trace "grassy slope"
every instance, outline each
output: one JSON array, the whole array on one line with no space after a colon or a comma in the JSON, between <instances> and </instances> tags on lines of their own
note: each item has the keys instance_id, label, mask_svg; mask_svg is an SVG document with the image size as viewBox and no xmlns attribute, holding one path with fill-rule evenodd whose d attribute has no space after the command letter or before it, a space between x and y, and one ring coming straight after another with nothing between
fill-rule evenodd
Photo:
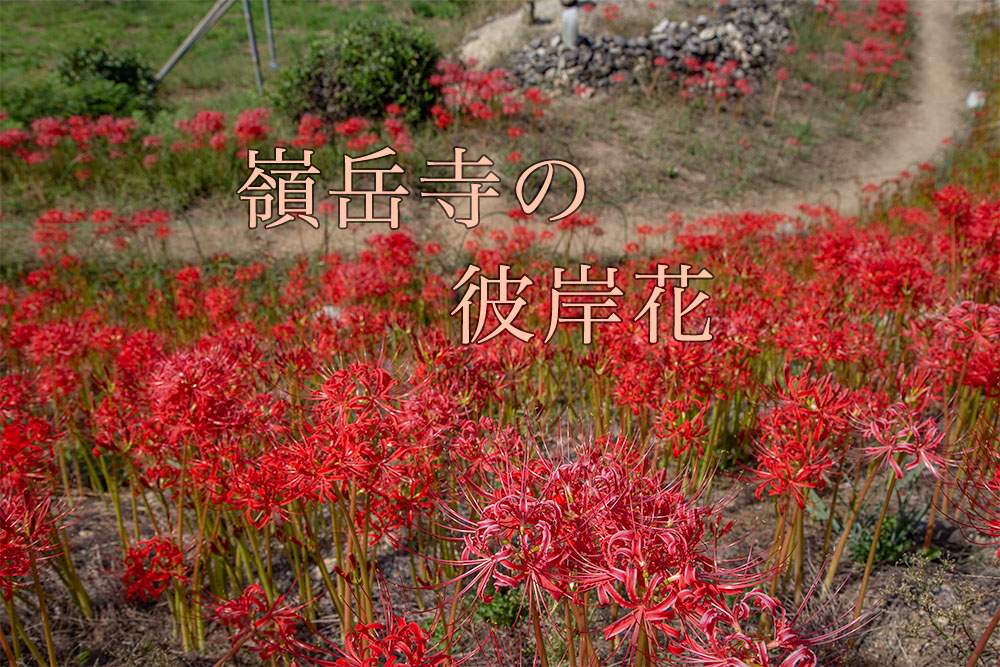
<instances>
[{"instance_id":1,"label":"grassy slope","mask_svg":"<svg viewBox=\"0 0 1000 667\"><path fill-rule=\"evenodd\" d=\"M211 0L5 0L0 3L0 91L18 80L44 76L56 67L63 53L100 37L107 45L137 50L155 70L159 69L212 5ZM180 115L192 109L211 108L227 110L247 108L258 103L244 17L238 1L177 65L166 78L161 92ZM422 27L435 34L445 51L453 47L465 29L455 29L456 21L415 16L406 0L272 0L271 7L279 67L289 65L314 41L330 34L356 18L368 15L387 15ZM269 68L262 0L250 0L266 86L277 78ZM485 15L512 1L476 0L458 24L474 24Z\"/></svg>"}]
</instances>

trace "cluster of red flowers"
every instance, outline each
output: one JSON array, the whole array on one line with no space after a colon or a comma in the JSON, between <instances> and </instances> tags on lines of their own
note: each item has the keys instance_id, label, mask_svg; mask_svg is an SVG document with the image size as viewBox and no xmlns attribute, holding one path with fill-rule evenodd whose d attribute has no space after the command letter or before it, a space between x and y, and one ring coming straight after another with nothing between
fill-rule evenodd
<instances>
[{"instance_id":1,"label":"cluster of red flowers","mask_svg":"<svg viewBox=\"0 0 1000 667\"><path fill-rule=\"evenodd\" d=\"M861 91L866 77L898 77L899 73L896 64L906 59L905 46L909 45L906 39L910 9L908 0L879 0L875 2L865 2L858 9L849 12L842 9L838 0L823 0L817 7L817 11L828 13L831 27L848 30L853 38L845 41L842 54L830 54L830 70L848 72L851 77L851 89Z\"/></svg>"},{"instance_id":2,"label":"cluster of red flowers","mask_svg":"<svg viewBox=\"0 0 1000 667\"><path fill-rule=\"evenodd\" d=\"M170 147L172 152L178 152L203 149L207 146L216 152L223 152L227 147L231 138L226 134L226 121L224 113L208 110L197 112L194 118L178 120L174 125L187 137L187 141L179 140L172 143ZM233 138L237 145L244 148L249 145L260 143L267 139L270 129L266 122L270 115L270 110L262 108L245 111L239 114L233 126ZM151 147L160 145L158 136Z\"/></svg>"},{"instance_id":3,"label":"cluster of red flowers","mask_svg":"<svg viewBox=\"0 0 1000 667\"><path fill-rule=\"evenodd\" d=\"M670 482L628 440L604 440L579 446L562 462L527 457L525 444L500 432L491 456L485 456L475 475L463 478L464 498L478 518L455 527L462 536L463 552L458 560L481 600L489 602L494 588L524 586L532 615L545 616L550 603L565 603L577 618L595 597L600 605L614 604L621 614L602 629L606 639L623 638L630 654L642 652L648 661L677 655L693 661L753 660L760 665L815 663L809 640L793 630L779 601L755 589L765 578L752 572L752 558L732 569L722 561L715 546L729 528L721 526L718 507L699 506L685 498L679 482ZM767 615L774 633L757 631L762 615ZM586 660L588 650L586 641L579 660Z\"/></svg>"},{"instance_id":4,"label":"cluster of red flowers","mask_svg":"<svg viewBox=\"0 0 1000 667\"><path fill-rule=\"evenodd\" d=\"M415 586L459 580L485 600L499 587L523 590L528 614L545 623L553 605L564 605L583 660L601 651L590 637L585 610L594 604L619 610L601 629L627 651L705 661L733 657L762 664L809 664L817 637L802 635L775 594L760 589L783 562L774 555L746 556L732 569L717 548L726 508L699 503L697 494L726 438L745 437L759 497L773 496L791 535L812 497L863 466L892 477L918 467L944 479L966 448L978 453L983 445L948 443L940 415L952 390L964 392L961 420L997 400L1000 310L987 300L962 300L941 311L951 289L988 300L997 292L999 203L952 186L936 192L934 210L893 208L892 224L912 225L902 234L876 223L863 228L827 209L805 211L825 223L805 237L782 234L785 216L751 213L644 227L642 239L676 228L674 250L628 255L620 274L650 274L656 265L727 252L727 264L716 266L712 300L690 325L712 318L717 337L704 345L648 344L647 319L598 325L596 342L587 349L494 341L461 347L454 334L449 283L420 260L421 247L405 232L373 237L356 261L330 255L321 270L302 259L282 279L259 264L206 263L118 283L114 297L76 298L93 290L68 252L75 230L89 219L97 234L122 234L163 225L163 213L47 212L36 224L45 266L0 289L0 337L10 372L1 379L3 519L0 566L7 597L30 576L31 560L66 567L59 531L62 452L72 446L89 465L67 476L103 488L113 484L140 509L150 491L175 507L146 517L151 532L123 527L123 594L150 600L179 587L196 586L221 599L214 618L231 633L230 648L298 658L333 653L341 666L411 654L431 665L444 659L425 631L391 613L378 618L369 602L378 545L431 542L438 556L415 567ZM274 593L265 544L280 541L293 571L306 571L310 552L337 553L322 590L344 625L340 644L312 646L295 637L313 600L292 604ZM530 271L544 292L552 265L541 245L598 226L595 216L574 216L542 234L518 223L511 230L477 234L469 251L485 271L504 263ZM584 400L594 407L597 428L636 433L635 439L595 437L553 454L512 428L525 409L558 416L558 405ZM970 492L969 524L989 534L996 530L986 494ZM236 553L262 587L234 590L220 576ZM547 320L552 301L532 298L521 315L531 324ZM451 633L473 610L464 604L440 620ZM345 136L370 130L369 122L354 118L334 130ZM631 289L622 299L636 313L649 290ZM213 122L200 122L194 134L211 136ZM665 471L674 464L685 474L673 481ZM563 368L560 386L545 374ZM764 349L783 365L761 362Z\"/></svg>"},{"instance_id":5,"label":"cluster of red flowers","mask_svg":"<svg viewBox=\"0 0 1000 667\"><path fill-rule=\"evenodd\" d=\"M80 166L73 173L78 180L86 180L91 175L85 166L98 156L114 160L125 156L122 147L133 140L137 124L133 119L105 116L95 119L79 116L73 116L67 119L39 118L33 122L30 129L14 128L0 132L0 149L11 150L17 158L27 165L48 164L53 158L53 154L62 151L75 153L71 156L72 164Z\"/></svg>"},{"instance_id":6,"label":"cluster of red flowers","mask_svg":"<svg viewBox=\"0 0 1000 667\"><path fill-rule=\"evenodd\" d=\"M497 69L488 71L471 69L475 63L470 61L467 67L442 60L438 65L439 74L432 75L431 84L440 87L444 104L432 107L431 112L437 127L444 129L450 126L457 117L483 121L516 116L529 107L534 117L541 117L545 114L543 109L549 102L537 88L531 88L518 95L505 70Z\"/></svg>"},{"instance_id":7,"label":"cluster of red flowers","mask_svg":"<svg viewBox=\"0 0 1000 667\"><path fill-rule=\"evenodd\" d=\"M698 664L809 665L820 659L818 646L857 628L816 635L775 589L789 562L797 563L792 596L802 597L801 536L818 531L810 503L830 497L827 534L841 529L829 579L870 490L919 469L944 489L968 532L1000 538L995 419L1000 381L1000 198L955 184L923 192L924 206L894 204L863 225L826 208L802 208L801 221L770 212L721 215L687 223L676 214L642 225L618 259L619 312L639 313L654 289L662 289L661 317L597 322L593 344L512 344L504 335L477 345L459 345L453 283L470 261L491 277L502 264L531 279L518 325L541 331L553 315L554 258L563 254L601 265L588 246L605 228L595 215L575 214L537 231L518 210L504 227L477 228L457 258L404 232L372 236L358 257L301 258L286 269L222 257L150 271L141 252L170 229L165 211L47 210L34 222L39 264L0 282L0 592L16 614L44 612L51 587L29 608L26 593L54 569L83 615L90 609L85 587L73 570L74 537L65 512L84 486L113 506L122 548L115 580L125 600L169 599L186 648L202 646L207 626L228 633L228 651L328 665L457 664L459 630L498 588L520 594L541 657L554 624L579 665L620 652L635 665L676 659ZM441 76L451 106L435 111L439 124L541 111L549 101L536 89L510 101L502 76L445 67ZM726 524L727 507L704 499L715 469L737 460L747 469L741 480L778 513L772 550L756 554ZM701 344L649 343L651 325L668 332L672 318L694 295L629 278L684 263L705 265L713 271L710 301L684 318L684 327L699 331L711 318L714 339ZM297 146L319 149L334 137L359 151L387 135L400 151L410 144L403 109L391 104L381 124L355 117L329 128L310 115L300 121ZM179 124L185 151L248 148L268 134L265 111L242 113L231 132L223 115L205 111ZM413 554L407 587L435 608L445 647L375 588L387 550ZM5 133L3 148L88 149L120 139L107 120L90 136L73 123L40 123L27 136ZM96 239L135 249L111 272L94 271L83 250ZM692 62L701 85L727 91L733 67ZM312 644L299 638L327 613L337 617L340 639ZM837 494L869 471L845 516ZM561 423L593 433L582 439L552 433ZM145 137L141 149L158 156L160 138ZM279 595L276 583L290 578L299 592ZM653 241L670 231L674 245L656 250ZM511 141L525 135L521 125L504 125ZM504 314L494 310L481 316L491 326Z\"/></svg>"},{"instance_id":8,"label":"cluster of red flowers","mask_svg":"<svg viewBox=\"0 0 1000 667\"><path fill-rule=\"evenodd\" d=\"M36 246L39 257L46 260L58 258L62 261L73 261L69 246L74 235L84 222L91 221L93 234L98 237L111 237L115 250L124 250L136 241L145 238L167 239L170 234L170 216L165 210L141 210L130 216L121 216L108 209L97 209L89 213L78 210L65 211L52 209L45 212L35 220L32 238Z\"/></svg>"}]
</instances>

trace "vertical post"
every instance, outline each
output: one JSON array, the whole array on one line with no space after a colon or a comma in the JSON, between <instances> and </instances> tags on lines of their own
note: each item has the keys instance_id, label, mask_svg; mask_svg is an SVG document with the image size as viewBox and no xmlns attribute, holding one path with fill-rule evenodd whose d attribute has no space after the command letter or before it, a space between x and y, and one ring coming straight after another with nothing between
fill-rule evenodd
<instances>
[{"instance_id":1,"label":"vertical post","mask_svg":"<svg viewBox=\"0 0 1000 667\"><path fill-rule=\"evenodd\" d=\"M522 22L526 25L533 25L536 23L535 10L535 0L525 0L522 9Z\"/></svg>"},{"instance_id":2,"label":"vertical post","mask_svg":"<svg viewBox=\"0 0 1000 667\"><path fill-rule=\"evenodd\" d=\"M566 46L574 48L578 45L579 39L577 0L561 0L561 3L565 8L562 14L561 27L562 25L562 43Z\"/></svg>"},{"instance_id":3,"label":"vertical post","mask_svg":"<svg viewBox=\"0 0 1000 667\"><path fill-rule=\"evenodd\" d=\"M257 88L262 92L263 84L257 47L250 4L250 0L242 0L243 9L247 25L248 35Z\"/></svg>"},{"instance_id":4,"label":"vertical post","mask_svg":"<svg viewBox=\"0 0 1000 667\"><path fill-rule=\"evenodd\" d=\"M268 42L270 59L270 68L274 70L278 69L278 65L276 61L276 53L271 11L270 8L270 0L263 0L263 4L265 16L265 25Z\"/></svg>"}]
</instances>

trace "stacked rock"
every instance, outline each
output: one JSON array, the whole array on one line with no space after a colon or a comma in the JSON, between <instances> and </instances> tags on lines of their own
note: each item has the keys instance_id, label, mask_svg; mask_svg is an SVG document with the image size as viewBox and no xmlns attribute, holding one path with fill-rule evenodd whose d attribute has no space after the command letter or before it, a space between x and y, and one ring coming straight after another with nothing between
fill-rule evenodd
<instances>
[{"instance_id":1,"label":"stacked rock","mask_svg":"<svg viewBox=\"0 0 1000 667\"><path fill-rule=\"evenodd\" d=\"M507 68L513 79L524 87L574 90L580 87L596 89L631 83L654 67L662 67L682 77L695 72L726 69L731 81L760 78L775 64L777 52L790 40L789 17L792 12L809 4L809 0L731 0L720 7L716 17L699 16L693 22L662 20L648 35L627 38L619 36L581 37L577 47L566 46L558 34L546 40L535 39L524 49L509 55Z\"/></svg>"}]
</instances>

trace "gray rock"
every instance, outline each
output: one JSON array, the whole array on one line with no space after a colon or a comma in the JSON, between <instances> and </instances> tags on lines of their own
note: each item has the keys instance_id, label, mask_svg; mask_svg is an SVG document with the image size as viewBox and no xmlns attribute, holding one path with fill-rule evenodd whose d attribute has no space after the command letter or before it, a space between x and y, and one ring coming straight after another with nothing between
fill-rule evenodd
<instances>
[{"instance_id":1,"label":"gray rock","mask_svg":"<svg viewBox=\"0 0 1000 667\"><path fill-rule=\"evenodd\" d=\"M558 36L532 39L526 48L509 56L507 64L513 78L523 86L543 85L569 90L582 83L588 88L607 88L614 85L614 74L625 74L629 85L641 76L646 76L654 58L662 57L667 60L666 67L675 72L686 72L685 60L693 56L703 63L711 61L721 67L731 60L740 66L734 77L743 78L758 89L776 63L776 55L790 38L789 19L793 10L810 11L813 0L729 0L726 6L720 5L712 16L700 15L693 26L687 22L675 23L666 18L658 22L649 34L627 37L603 35L582 37L577 48L563 44Z\"/></svg>"}]
</instances>

